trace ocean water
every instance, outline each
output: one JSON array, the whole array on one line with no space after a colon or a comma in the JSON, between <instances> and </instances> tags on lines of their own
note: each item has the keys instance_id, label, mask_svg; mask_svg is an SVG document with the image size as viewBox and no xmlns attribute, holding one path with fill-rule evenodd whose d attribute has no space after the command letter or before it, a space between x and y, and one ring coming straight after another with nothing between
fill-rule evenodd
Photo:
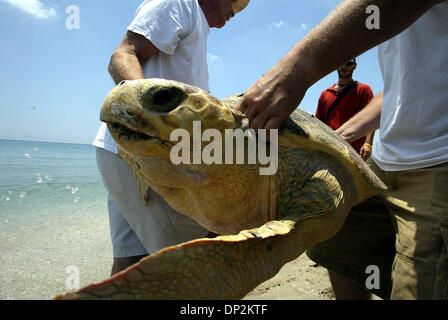
<instances>
[{"instance_id":1,"label":"ocean water","mask_svg":"<svg viewBox=\"0 0 448 320\"><path fill-rule=\"evenodd\" d=\"M95 148L89 145L23 141L0 140L0 230L4 231L16 227L39 223L45 223L55 219L59 220L74 217L80 218L84 214L95 212L105 212L107 204L106 199L107 193L96 165Z\"/></svg>"}]
</instances>

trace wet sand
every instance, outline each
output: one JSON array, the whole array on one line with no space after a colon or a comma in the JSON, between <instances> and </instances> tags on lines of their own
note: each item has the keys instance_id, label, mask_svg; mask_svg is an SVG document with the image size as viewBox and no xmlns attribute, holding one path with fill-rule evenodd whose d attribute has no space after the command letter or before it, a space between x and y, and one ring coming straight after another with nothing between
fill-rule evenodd
<instances>
[{"instance_id":1,"label":"wet sand","mask_svg":"<svg viewBox=\"0 0 448 320\"><path fill-rule=\"evenodd\" d=\"M66 291L66 281L73 273L73 268L69 269L70 273L65 272L67 267L76 266L79 271L80 286L105 279L109 276L112 259L112 249L110 241L107 211L101 213L85 213L71 217L64 217L54 220L16 228L0 233L0 299L41 300L51 299L57 294Z\"/></svg>"}]
</instances>

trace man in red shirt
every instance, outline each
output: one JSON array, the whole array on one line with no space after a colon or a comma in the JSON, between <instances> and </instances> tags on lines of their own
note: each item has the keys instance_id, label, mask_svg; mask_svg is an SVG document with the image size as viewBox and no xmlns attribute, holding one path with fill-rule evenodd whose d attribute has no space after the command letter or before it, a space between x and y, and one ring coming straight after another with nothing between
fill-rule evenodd
<instances>
[{"instance_id":1,"label":"man in red shirt","mask_svg":"<svg viewBox=\"0 0 448 320\"><path fill-rule=\"evenodd\" d=\"M357 66L356 59L352 59L337 69L339 78L338 83L322 92L319 101L315 116L334 130L338 128L367 105L374 96L370 86L358 82L353 80L353 73ZM359 153L365 161L371 156L373 142L374 132L373 132L351 143L352 147Z\"/></svg>"}]
</instances>

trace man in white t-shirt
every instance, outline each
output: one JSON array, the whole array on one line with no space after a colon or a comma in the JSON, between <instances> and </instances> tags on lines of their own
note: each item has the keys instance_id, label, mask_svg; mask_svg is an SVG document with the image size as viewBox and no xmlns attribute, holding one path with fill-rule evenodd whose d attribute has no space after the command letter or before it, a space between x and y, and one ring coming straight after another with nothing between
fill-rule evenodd
<instances>
[{"instance_id":1,"label":"man in white t-shirt","mask_svg":"<svg viewBox=\"0 0 448 320\"><path fill-rule=\"evenodd\" d=\"M379 140L374 149L370 163L371 169L390 187L387 193L368 200L353 208L340 232L333 238L317 245L307 251L308 257L330 270L330 279L337 299L356 299L369 298L372 292L383 298L402 299L448 299L448 293L448 34L448 0L359 0L344 1L281 60L246 91L237 109L245 112L253 129L266 128L278 128L300 102L309 87L344 62L379 44L379 59L385 88L361 111L337 130L349 143L379 128ZM372 17L379 28L372 27Z\"/></svg>"},{"instance_id":2,"label":"man in white t-shirt","mask_svg":"<svg viewBox=\"0 0 448 320\"><path fill-rule=\"evenodd\" d=\"M207 62L207 38L211 28L222 28L229 19L248 5L249 0L146 0L140 5L123 41L112 55L109 67L109 71L116 84L124 80L131 80L147 78L163 78L183 82L209 91L209 80ZM207 236L209 232L190 218L175 211L167 205L163 198L152 190L148 191L148 203L146 207L142 202L132 170L117 154L117 145L103 122L92 145L97 146L97 163L105 185L109 192L108 205L114 260L112 270L113 274L136 262L149 253L153 253L165 247L198 238Z\"/></svg>"}]
</instances>

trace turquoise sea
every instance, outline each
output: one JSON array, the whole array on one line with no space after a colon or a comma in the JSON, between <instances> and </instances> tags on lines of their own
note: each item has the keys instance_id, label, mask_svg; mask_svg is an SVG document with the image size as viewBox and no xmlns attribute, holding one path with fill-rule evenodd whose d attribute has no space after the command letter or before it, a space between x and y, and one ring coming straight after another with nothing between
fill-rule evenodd
<instances>
[{"instance_id":1,"label":"turquoise sea","mask_svg":"<svg viewBox=\"0 0 448 320\"><path fill-rule=\"evenodd\" d=\"M106 201L107 193L104 187L96 164L95 149L92 145L23 141L0 140L0 230L4 231L11 228L42 222L44 223L52 219L67 218L94 212L104 212L107 205Z\"/></svg>"}]
</instances>

